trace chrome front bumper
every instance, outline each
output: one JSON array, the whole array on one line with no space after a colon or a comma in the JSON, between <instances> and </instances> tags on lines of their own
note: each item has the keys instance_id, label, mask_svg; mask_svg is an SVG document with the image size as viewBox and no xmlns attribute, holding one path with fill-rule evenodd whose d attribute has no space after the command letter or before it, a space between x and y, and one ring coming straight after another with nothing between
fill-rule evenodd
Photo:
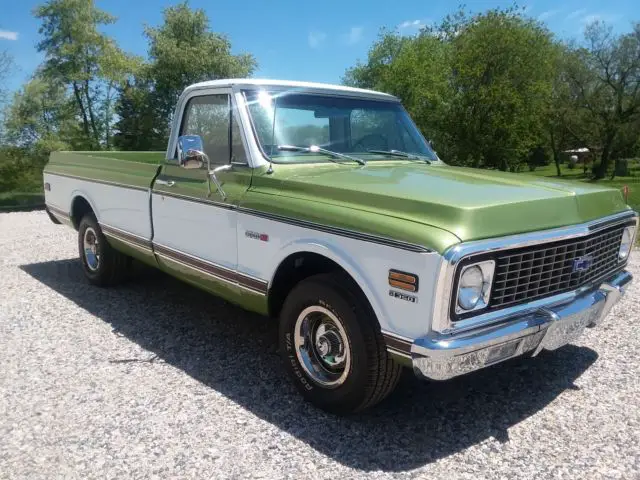
<instances>
[{"instance_id":1,"label":"chrome front bumper","mask_svg":"<svg viewBox=\"0 0 640 480\"><path fill-rule=\"evenodd\" d=\"M550 305L522 312L514 316L510 316L489 326L456 333L445 334L434 332L427 336L415 340L411 347L412 364L416 374L434 380L444 380L470 372L514 357L526 354L536 355L543 350L554 350L572 341L580 335L586 327L594 327L603 320L624 293L632 278L630 272L624 271L611 277L596 290L576 297L567 303L555 304L550 299Z\"/></svg>"}]
</instances>

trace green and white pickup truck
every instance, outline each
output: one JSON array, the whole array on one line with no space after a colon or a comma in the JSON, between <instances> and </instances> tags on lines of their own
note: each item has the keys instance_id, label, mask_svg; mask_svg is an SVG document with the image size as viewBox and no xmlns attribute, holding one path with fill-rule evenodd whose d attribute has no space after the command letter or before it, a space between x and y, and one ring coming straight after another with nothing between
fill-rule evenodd
<instances>
[{"instance_id":1,"label":"green and white pickup truck","mask_svg":"<svg viewBox=\"0 0 640 480\"><path fill-rule=\"evenodd\" d=\"M239 79L209 81L188 87L178 101L167 153L119 152L54 152L44 171L47 210L53 221L67 223L77 229L80 258L88 280L99 286L114 285L125 277L132 257L252 311L280 319L279 342L285 368L306 399L331 412L353 412L377 403L393 390L404 365L426 379L445 380L521 355L533 356L569 343L586 328L598 324L616 303L633 277L625 269L635 239L638 217L625 203L619 191L592 185L445 165L431 149L396 97L378 92L313 83Z\"/></svg>"}]
</instances>

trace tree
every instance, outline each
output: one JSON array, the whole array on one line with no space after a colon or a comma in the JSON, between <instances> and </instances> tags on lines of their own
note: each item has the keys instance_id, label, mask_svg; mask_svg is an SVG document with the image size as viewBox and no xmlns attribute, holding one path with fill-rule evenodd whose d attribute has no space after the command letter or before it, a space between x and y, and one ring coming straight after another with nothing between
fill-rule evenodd
<instances>
[{"instance_id":1,"label":"tree","mask_svg":"<svg viewBox=\"0 0 640 480\"><path fill-rule=\"evenodd\" d=\"M232 55L230 42L225 36L210 30L209 19L202 9L192 10L186 2L164 9L164 23L157 27L145 27L145 33L149 42L149 61L121 91L122 95L116 108L120 119L117 124L116 144L119 148L160 149L166 146L170 123L179 95L189 84L212 79L245 77L251 75L257 65L254 56L247 54Z\"/></svg>"},{"instance_id":2,"label":"tree","mask_svg":"<svg viewBox=\"0 0 640 480\"><path fill-rule=\"evenodd\" d=\"M427 137L435 141L442 153L447 153L447 134L442 127L443 118L446 114L451 93L449 81L449 65L450 45L426 29L414 37L403 37L396 33L383 30L378 40L370 49L367 63L360 63L348 70L342 80L349 85L384 91L399 97L408 111Z\"/></svg>"},{"instance_id":3,"label":"tree","mask_svg":"<svg viewBox=\"0 0 640 480\"><path fill-rule=\"evenodd\" d=\"M401 36L397 32L381 29L378 39L369 50L366 64L358 61L355 67L347 69L342 79L345 85L361 88L387 90L393 88L392 82L394 81L395 77L391 70L399 55L403 48L411 48L413 43L413 39Z\"/></svg>"},{"instance_id":4,"label":"tree","mask_svg":"<svg viewBox=\"0 0 640 480\"><path fill-rule=\"evenodd\" d=\"M516 170L520 162L539 143L542 129L541 114L552 91L555 52L552 35L546 28L536 21L524 17L512 10L491 10L485 13L472 17L452 40L452 87L455 92L446 125L455 142L460 160L471 165Z\"/></svg>"},{"instance_id":5,"label":"tree","mask_svg":"<svg viewBox=\"0 0 640 480\"><path fill-rule=\"evenodd\" d=\"M568 81L577 100L577 107L581 110L586 127L580 137L590 148L600 153L600 163L593 171L596 178L602 178L606 175L616 142L627 126L634 123L640 114L640 23L635 23L632 33L616 36L612 33L612 29L601 22L595 22L587 27L585 31L586 46L576 49L568 73Z\"/></svg>"},{"instance_id":6,"label":"tree","mask_svg":"<svg viewBox=\"0 0 640 480\"><path fill-rule=\"evenodd\" d=\"M558 177L562 175L560 166L562 151L569 148L578 138L576 133L579 129L581 120L580 115L576 113L576 99L569 86L567 69L572 53L570 46L558 44L556 50L554 72L551 95L547 99L544 112L544 130L546 134L546 142L551 149Z\"/></svg>"},{"instance_id":7,"label":"tree","mask_svg":"<svg viewBox=\"0 0 640 480\"><path fill-rule=\"evenodd\" d=\"M440 154L451 163L507 169L515 169L542 140L544 111L552 92L556 50L551 33L538 22L524 17L513 8L469 16L461 11L446 17L440 24L427 27L413 37L403 37L394 32L384 32L369 52L368 61L347 70L343 81L351 85L382 90L399 96L427 138L434 139Z\"/></svg>"},{"instance_id":8,"label":"tree","mask_svg":"<svg viewBox=\"0 0 640 480\"><path fill-rule=\"evenodd\" d=\"M201 81L222 78L248 77L255 70L256 62L251 54L232 55L230 41L223 35L210 30L208 17L203 9L191 10L186 2L164 9L164 23L158 27L145 27L145 34L149 41L149 76L153 80L154 94L157 103L167 119L171 115L180 94L186 86Z\"/></svg>"},{"instance_id":9,"label":"tree","mask_svg":"<svg viewBox=\"0 0 640 480\"><path fill-rule=\"evenodd\" d=\"M39 32L44 36L37 47L45 56L42 72L46 78L60 82L71 91L81 122L88 147L97 149L110 146L110 126L112 122L112 92L115 83L123 80L133 69L136 61L121 51L112 39L100 31L100 27L115 23L116 18L96 7L93 0L50 0L35 9L34 15L42 21Z\"/></svg>"},{"instance_id":10,"label":"tree","mask_svg":"<svg viewBox=\"0 0 640 480\"><path fill-rule=\"evenodd\" d=\"M120 89L118 101L116 105L116 113L119 119L115 125L116 133L113 140L115 147L121 150L132 151L161 150L166 148L168 135L167 120L157 117L151 98L151 88L148 80L139 77L134 81L129 81Z\"/></svg>"},{"instance_id":11,"label":"tree","mask_svg":"<svg viewBox=\"0 0 640 480\"><path fill-rule=\"evenodd\" d=\"M83 140L80 136L79 126L75 114L73 99L69 97L64 86L58 82L48 80L37 74L15 94L7 109L4 125L7 142L32 154L44 152L44 154L57 149L72 148L77 145L81 146Z\"/></svg>"}]
</instances>

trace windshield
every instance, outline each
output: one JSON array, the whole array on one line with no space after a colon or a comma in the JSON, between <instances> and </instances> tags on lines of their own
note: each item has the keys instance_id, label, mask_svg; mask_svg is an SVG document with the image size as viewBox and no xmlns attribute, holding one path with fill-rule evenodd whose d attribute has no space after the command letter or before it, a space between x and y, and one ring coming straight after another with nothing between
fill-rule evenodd
<instances>
[{"instance_id":1,"label":"windshield","mask_svg":"<svg viewBox=\"0 0 640 480\"><path fill-rule=\"evenodd\" d=\"M329 161L326 155L317 155L317 149L308 149L313 145L330 151L357 157L367 161L374 160L404 160L397 151L422 157L430 161L438 161L437 155L432 151L400 103L376 100L312 94L270 92L263 90L246 90L244 92L257 138L264 153L275 162L292 163ZM303 147L299 150L278 148L283 145Z\"/></svg>"}]
</instances>

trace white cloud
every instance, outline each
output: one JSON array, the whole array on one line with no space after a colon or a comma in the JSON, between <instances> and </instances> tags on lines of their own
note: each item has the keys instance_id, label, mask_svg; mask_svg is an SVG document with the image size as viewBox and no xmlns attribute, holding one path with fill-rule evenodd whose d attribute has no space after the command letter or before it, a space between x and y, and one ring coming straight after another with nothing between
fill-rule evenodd
<instances>
[{"instance_id":1,"label":"white cloud","mask_svg":"<svg viewBox=\"0 0 640 480\"><path fill-rule=\"evenodd\" d=\"M575 10L568 14L566 18L569 20L577 18L585 15L587 11L587 10L583 8L581 9Z\"/></svg>"},{"instance_id":2,"label":"white cloud","mask_svg":"<svg viewBox=\"0 0 640 480\"><path fill-rule=\"evenodd\" d=\"M354 45L358 43L362 39L364 28L359 26L353 26L350 30L344 37L345 43L348 45Z\"/></svg>"},{"instance_id":3,"label":"white cloud","mask_svg":"<svg viewBox=\"0 0 640 480\"><path fill-rule=\"evenodd\" d=\"M558 9L552 9L543 12L539 15L538 16L538 20L542 21L547 20L557 15L561 11Z\"/></svg>"},{"instance_id":4,"label":"white cloud","mask_svg":"<svg viewBox=\"0 0 640 480\"><path fill-rule=\"evenodd\" d=\"M580 20L583 24L587 25L596 22L614 23L622 18L622 16L618 14L603 14L598 13L594 14L584 15Z\"/></svg>"},{"instance_id":5,"label":"white cloud","mask_svg":"<svg viewBox=\"0 0 640 480\"><path fill-rule=\"evenodd\" d=\"M308 42L310 47L315 49L316 48L317 48L325 41L327 36L326 33L317 31L311 31L308 35Z\"/></svg>"},{"instance_id":6,"label":"white cloud","mask_svg":"<svg viewBox=\"0 0 640 480\"><path fill-rule=\"evenodd\" d=\"M3 39L15 41L17 40L19 35L18 32L9 31L5 30L0 30L0 39Z\"/></svg>"},{"instance_id":7,"label":"white cloud","mask_svg":"<svg viewBox=\"0 0 640 480\"><path fill-rule=\"evenodd\" d=\"M403 22L398 25L398 29L402 31L417 31L426 26L426 23L419 19L415 19L417 20L408 20Z\"/></svg>"}]
</instances>

